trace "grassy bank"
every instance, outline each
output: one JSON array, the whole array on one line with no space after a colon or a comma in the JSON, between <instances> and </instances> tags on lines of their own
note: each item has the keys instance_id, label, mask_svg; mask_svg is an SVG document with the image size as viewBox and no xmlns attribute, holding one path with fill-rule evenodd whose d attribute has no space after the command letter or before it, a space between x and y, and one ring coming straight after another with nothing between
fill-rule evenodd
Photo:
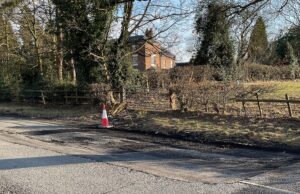
<instances>
[{"instance_id":1,"label":"grassy bank","mask_svg":"<svg viewBox=\"0 0 300 194\"><path fill-rule=\"evenodd\" d=\"M213 142L244 145L269 148L283 148L296 150L300 148L300 120L294 119L276 119L256 118L238 117L226 115L214 115L210 114L188 113L160 112L135 112L131 118L126 121L125 118L123 121L129 129L139 130L148 133L175 136L178 134L188 139L198 141L215 143Z\"/></svg>"},{"instance_id":2,"label":"grassy bank","mask_svg":"<svg viewBox=\"0 0 300 194\"><path fill-rule=\"evenodd\" d=\"M296 98L300 98L300 80L296 80L294 81L268 81L264 82L260 81L261 82L255 82L245 83L245 86L257 86L270 89L270 92L264 93L261 97L265 98L284 99L286 94L287 94L291 97Z\"/></svg>"}]
</instances>

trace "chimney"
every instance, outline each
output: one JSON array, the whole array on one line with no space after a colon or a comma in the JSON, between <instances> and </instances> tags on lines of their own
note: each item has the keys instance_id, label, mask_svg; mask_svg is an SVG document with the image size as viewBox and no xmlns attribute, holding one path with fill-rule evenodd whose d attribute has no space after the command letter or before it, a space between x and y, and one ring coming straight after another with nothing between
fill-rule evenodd
<instances>
[{"instance_id":1,"label":"chimney","mask_svg":"<svg viewBox=\"0 0 300 194\"><path fill-rule=\"evenodd\" d=\"M150 29L146 29L145 35L147 39L152 39L153 37L153 31L151 27Z\"/></svg>"}]
</instances>

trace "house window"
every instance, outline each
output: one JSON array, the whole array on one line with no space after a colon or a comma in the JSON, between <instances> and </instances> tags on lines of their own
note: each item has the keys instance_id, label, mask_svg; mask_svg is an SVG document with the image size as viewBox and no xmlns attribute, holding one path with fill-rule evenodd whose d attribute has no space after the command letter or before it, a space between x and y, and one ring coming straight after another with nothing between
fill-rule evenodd
<instances>
[{"instance_id":1,"label":"house window","mask_svg":"<svg viewBox=\"0 0 300 194\"><path fill-rule=\"evenodd\" d=\"M156 66L156 56L157 55L153 54L151 56L151 66Z\"/></svg>"},{"instance_id":2,"label":"house window","mask_svg":"<svg viewBox=\"0 0 300 194\"><path fill-rule=\"evenodd\" d=\"M171 68L173 68L173 60L171 60L170 65Z\"/></svg>"},{"instance_id":3,"label":"house window","mask_svg":"<svg viewBox=\"0 0 300 194\"><path fill-rule=\"evenodd\" d=\"M137 49L136 45L132 45L132 52L135 52L137 50L136 47Z\"/></svg>"},{"instance_id":4,"label":"house window","mask_svg":"<svg viewBox=\"0 0 300 194\"><path fill-rule=\"evenodd\" d=\"M132 65L136 67L137 65L138 67L138 55L137 54L133 54L132 57Z\"/></svg>"}]
</instances>

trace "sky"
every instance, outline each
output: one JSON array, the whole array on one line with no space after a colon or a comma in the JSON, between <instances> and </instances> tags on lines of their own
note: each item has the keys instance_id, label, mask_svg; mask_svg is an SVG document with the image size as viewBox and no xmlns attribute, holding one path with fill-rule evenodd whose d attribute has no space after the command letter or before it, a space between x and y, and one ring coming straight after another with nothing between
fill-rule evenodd
<instances>
[{"instance_id":1,"label":"sky","mask_svg":"<svg viewBox=\"0 0 300 194\"><path fill-rule=\"evenodd\" d=\"M177 37L177 42L173 45L169 49L172 53L176 55L176 62L188 62L193 54L194 46L196 42L196 35L192 32L194 32L194 23L195 15L191 14L188 18L185 19L173 28L171 30ZM267 6L259 13L265 20L267 28L268 37L269 41L272 41L287 31L290 25L285 19L286 16L292 19L292 14L288 11L288 7L287 7L279 13L278 12L279 7L281 6L280 1L271 1L271 4ZM163 38L159 40L163 43L165 41ZM284 18L282 13L286 13ZM174 0L177 1L179 0Z\"/></svg>"}]
</instances>

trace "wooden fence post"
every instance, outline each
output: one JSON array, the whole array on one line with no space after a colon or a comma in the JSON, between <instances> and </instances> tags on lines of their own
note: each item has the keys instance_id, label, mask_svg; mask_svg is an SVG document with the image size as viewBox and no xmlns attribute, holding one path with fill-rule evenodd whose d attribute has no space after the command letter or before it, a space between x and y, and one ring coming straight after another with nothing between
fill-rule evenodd
<instances>
[{"instance_id":1,"label":"wooden fence post","mask_svg":"<svg viewBox=\"0 0 300 194\"><path fill-rule=\"evenodd\" d=\"M64 94L65 100L65 104L68 104L68 99L67 94L68 96L66 88L64 88Z\"/></svg>"},{"instance_id":2,"label":"wooden fence post","mask_svg":"<svg viewBox=\"0 0 300 194\"><path fill-rule=\"evenodd\" d=\"M246 112L245 101L242 101L242 105L245 116L247 115Z\"/></svg>"},{"instance_id":3,"label":"wooden fence post","mask_svg":"<svg viewBox=\"0 0 300 194\"><path fill-rule=\"evenodd\" d=\"M45 98L43 90L41 90L41 95L42 101L45 106L46 103Z\"/></svg>"},{"instance_id":4,"label":"wooden fence post","mask_svg":"<svg viewBox=\"0 0 300 194\"><path fill-rule=\"evenodd\" d=\"M75 91L75 103L76 105L79 104L78 101L78 90L76 86Z\"/></svg>"},{"instance_id":5,"label":"wooden fence post","mask_svg":"<svg viewBox=\"0 0 300 194\"><path fill-rule=\"evenodd\" d=\"M258 93L256 93L256 97L257 103L259 110L260 117L262 117L262 110L260 104L259 98L258 97Z\"/></svg>"},{"instance_id":6,"label":"wooden fence post","mask_svg":"<svg viewBox=\"0 0 300 194\"><path fill-rule=\"evenodd\" d=\"M289 97L287 93L286 95L286 100L288 108L289 116L292 117L293 117L291 108L290 103Z\"/></svg>"}]
</instances>

